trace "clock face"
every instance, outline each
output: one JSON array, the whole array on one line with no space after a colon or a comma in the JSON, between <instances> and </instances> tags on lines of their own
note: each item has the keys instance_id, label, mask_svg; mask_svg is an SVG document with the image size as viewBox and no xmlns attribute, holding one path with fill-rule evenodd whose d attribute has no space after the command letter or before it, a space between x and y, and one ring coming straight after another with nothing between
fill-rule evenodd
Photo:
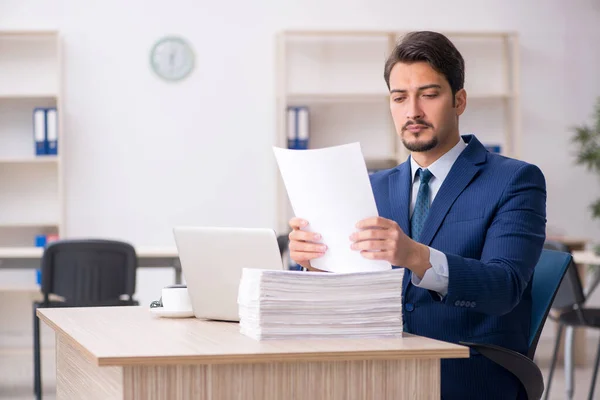
<instances>
[{"instance_id":1,"label":"clock face","mask_svg":"<svg viewBox=\"0 0 600 400\"><path fill-rule=\"evenodd\" d=\"M184 39L176 37L166 37L159 40L152 48L150 56L150 63L155 73L162 78L168 81L178 81L183 79L190 74L194 67L194 54L189 44Z\"/></svg>"}]
</instances>

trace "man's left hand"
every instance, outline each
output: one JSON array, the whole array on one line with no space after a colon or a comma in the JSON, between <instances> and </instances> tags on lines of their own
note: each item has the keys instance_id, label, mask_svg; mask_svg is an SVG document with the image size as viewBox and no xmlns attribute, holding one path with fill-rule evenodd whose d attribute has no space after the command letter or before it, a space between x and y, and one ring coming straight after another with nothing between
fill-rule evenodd
<instances>
[{"instance_id":1,"label":"man's left hand","mask_svg":"<svg viewBox=\"0 0 600 400\"><path fill-rule=\"evenodd\" d=\"M384 260L395 266L405 267L411 270L421 279L426 271L430 267L429 260L429 248L419 243L414 241L406 235L395 221L379 217L371 217L358 222L356 226L360 230L350 235L351 245L351 249L360 251L362 256L368 259L379 260Z\"/></svg>"}]
</instances>

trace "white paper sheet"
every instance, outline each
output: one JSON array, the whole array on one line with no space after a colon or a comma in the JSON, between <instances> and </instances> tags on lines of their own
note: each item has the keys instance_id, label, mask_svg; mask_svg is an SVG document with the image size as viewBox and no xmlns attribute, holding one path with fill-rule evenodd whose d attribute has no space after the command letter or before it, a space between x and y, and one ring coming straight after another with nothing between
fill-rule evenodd
<instances>
[{"instance_id":1,"label":"white paper sheet","mask_svg":"<svg viewBox=\"0 0 600 400\"><path fill-rule=\"evenodd\" d=\"M304 229L311 232L317 232L322 235L322 241L328 248L324 256L310 261L313 267L323 270L342 273L368 271L375 271L391 269L390 263L365 259L358 250L351 250L350 235L358 230L355 226L360 220L379 215L376 206L366 166L359 142L345 145L313 150L293 150L274 147L275 156L295 215L308 221L309 225Z\"/></svg>"}]
</instances>

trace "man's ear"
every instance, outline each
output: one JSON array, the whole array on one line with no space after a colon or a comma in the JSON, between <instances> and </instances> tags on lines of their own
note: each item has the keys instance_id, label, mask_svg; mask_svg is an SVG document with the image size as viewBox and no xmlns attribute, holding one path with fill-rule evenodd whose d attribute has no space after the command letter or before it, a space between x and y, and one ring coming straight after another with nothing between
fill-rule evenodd
<instances>
[{"instance_id":1,"label":"man's ear","mask_svg":"<svg viewBox=\"0 0 600 400\"><path fill-rule=\"evenodd\" d=\"M455 104L454 106L456 110L456 115L459 116L465 111L467 102L467 94L465 89L463 88L458 91L455 95Z\"/></svg>"}]
</instances>

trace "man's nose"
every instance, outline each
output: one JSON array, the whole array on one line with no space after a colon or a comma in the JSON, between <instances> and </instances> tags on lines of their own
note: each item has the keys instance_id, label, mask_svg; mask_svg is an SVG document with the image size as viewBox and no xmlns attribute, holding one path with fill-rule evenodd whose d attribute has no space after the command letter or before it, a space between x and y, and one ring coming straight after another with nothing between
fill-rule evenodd
<instances>
[{"instance_id":1,"label":"man's nose","mask_svg":"<svg viewBox=\"0 0 600 400\"><path fill-rule=\"evenodd\" d=\"M408 105L407 114L406 112L407 119L411 120L422 119L423 117L423 111L419 104L418 100L410 100Z\"/></svg>"}]
</instances>

